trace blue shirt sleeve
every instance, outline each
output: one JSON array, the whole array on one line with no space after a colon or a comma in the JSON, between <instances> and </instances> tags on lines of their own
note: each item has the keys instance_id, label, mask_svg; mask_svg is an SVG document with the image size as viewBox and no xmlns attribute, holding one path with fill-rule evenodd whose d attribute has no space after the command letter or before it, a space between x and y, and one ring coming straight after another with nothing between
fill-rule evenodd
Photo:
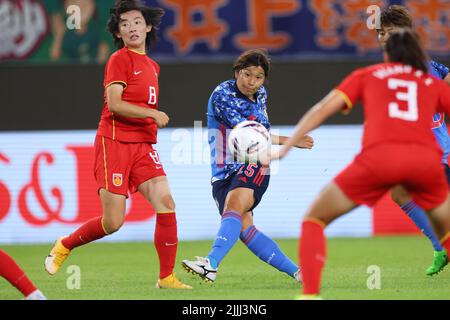
<instances>
[{"instance_id":1,"label":"blue shirt sleeve","mask_svg":"<svg viewBox=\"0 0 450 320\"><path fill-rule=\"evenodd\" d=\"M212 97L212 102L214 115L227 125L228 127L233 128L241 122L247 120L241 114L238 110L238 106L237 102L231 95L221 91L216 91Z\"/></svg>"},{"instance_id":2,"label":"blue shirt sleeve","mask_svg":"<svg viewBox=\"0 0 450 320\"><path fill-rule=\"evenodd\" d=\"M441 79L445 79L449 73L449 68L444 65L432 60L430 63L432 74L433 74L441 78Z\"/></svg>"}]
</instances>

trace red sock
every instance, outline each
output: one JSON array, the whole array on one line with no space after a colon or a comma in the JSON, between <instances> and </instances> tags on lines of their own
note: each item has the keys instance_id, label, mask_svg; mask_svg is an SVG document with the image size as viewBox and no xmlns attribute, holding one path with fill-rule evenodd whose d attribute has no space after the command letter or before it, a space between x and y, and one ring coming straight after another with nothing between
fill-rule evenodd
<instances>
[{"instance_id":1,"label":"red sock","mask_svg":"<svg viewBox=\"0 0 450 320\"><path fill-rule=\"evenodd\" d=\"M68 249L71 250L75 248L96 240L103 238L106 234L103 228L102 223L102 217L98 217L90 220L77 229L77 230L67 237L62 240L62 244Z\"/></svg>"},{"instance_id":2,"label":"red sock","mask_svg":"<svg viewBox=\"0 0 450 320\"><path fill-rule=\"evenodd\" d=\"M449 253L450 255L450 232L446 234L446 235L441 241L442 246L446 249L448 255Z\"/></svg>"},{"instance_id":3,"label":"red sock","mask_svg":"<svg viewBox=\"0 0 450 320\"><path fill-rule=\"evenodd\" d=\"M17 264L10 256L0 249L0 276L5 278L8 281L15 287L26 297L37 289L21 268Z\"/></svg>"},{"instance_id":4,"label":"red sock","mask_svg":"<svg viewBox=\"0 0 450 320\"><path fill-rule=\"evenodd\" d=\"M173 212L169 213L161 213L157 214L154 238L154 243L159 257L160 265L160 274L159 278L162 279L168 276L173 273L176 257L178 241L177 234L177 227L176 214Z\"/></svg>"},{"instance_id":5,"label":"red sock","mask_svg":"<svg viewBox=\"0 0 450 320\"><path fill-rule=\"evenodd\" d=\"M324 235L324 228L322 222L315 220L305 220L302 225L302 231L299 249L300 264L302 272L303 284L303 294L319 294L321 281L321 274L326 258L326 243Z\"/></svg>"}]
</instances>

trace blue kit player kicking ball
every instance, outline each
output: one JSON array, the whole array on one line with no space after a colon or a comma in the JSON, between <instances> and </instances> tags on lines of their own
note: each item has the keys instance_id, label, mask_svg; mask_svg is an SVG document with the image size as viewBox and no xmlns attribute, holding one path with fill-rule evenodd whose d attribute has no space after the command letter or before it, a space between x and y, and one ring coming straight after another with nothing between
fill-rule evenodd
<instances>
[{"instance_id":1,"label":"blue kit player kicking ball","mask_svg":"<svg viewBox=\"0 0 450 320\"><path fill-rule=\"evenodd\" d=\"M391 193L393 199L410 218L422 232L426 236L430 239L434 249L434 259L432 264L426 271L426 275L431 276L440 272L448 263L448 255L441 243L446 239L438 239L428 220L427 214L400 188L394 188ZM404 6L397 5L392 5L382 11L380 18L380 24L381 28L377 29L379 41L382 47L385 47L386 43L389 38L391 33L395 32L402 28L412 28L413 24L412 18ZM450 139L444 119L444 114L437 113L433 117L431 124L431 128L443 152L442 164L447 176L447 180L450 186L450 170L448 164L448 157L450 150ZM445 66L437 62L430 60L428 64L429 73L440 79L444 80L450 85L449 69Z\"/></svg>"},{"instance_id":2,"label":"blue kit player kicking ball","mask_svg":"<svg viewBox=\"0 0 450 320\"><path fill-rule=\"evenodd\" d=\"M212 181L212 192L222 218L220 228L210 252L206 257L197 257L195 261L183 260L182 265L188 271L198 275L207 281L214 282L219 265L236 242L240 239L258 258L290 276L300 282L300 276L299 267L288 258L274 241L256 228L253 224L253 211L259 203L268 186L270 178L270 169L259 164L247 164L239 163L233 159L227 144L227 133L238 124L247 120L255 121L270 129L270 125L266 111L267 93L263 85L268 75L270 67L270 60L265 50L250 50L240 55L234 65L234 80L225 81L218 86L211 95L208 106L208 118L209 140L211 151ZM309 149L313 148L313 139L308 136L304 136L296 147ZM282 144L289 138L280 136L271 135L272 144Z\"/></svg>"}]
</instances>

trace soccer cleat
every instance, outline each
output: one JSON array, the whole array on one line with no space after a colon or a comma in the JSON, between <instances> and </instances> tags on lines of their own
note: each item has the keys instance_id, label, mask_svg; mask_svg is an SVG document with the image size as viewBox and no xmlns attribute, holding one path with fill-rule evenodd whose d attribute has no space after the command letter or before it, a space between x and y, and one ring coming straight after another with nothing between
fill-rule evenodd
<instances>
[{"instance_id":1,"label":"soccer cleat","mask_svg":"<svg viewBox=\"0 0 450 320\"><path fill-rule=\"evenodd\" d=\"M445 250L441 250L443 251L434 251L434 257L432 265L426 270L426 275L428 276L432 276L441 272L448 263L448 258L447 254Z\"/></svg>"},{"instance_id":2,"label":"soccer cleat","mask_svg":"<svg viewBox=\"0 0 450 320\"><path fill-rule=\"evenodd\" d=\"M197 256L195 261L183 260L182 263L183 268L187 271L191 273L199 275L202 278L208 282L213 282L215 281L217 272L217 268L212 267L208 258L200 257Z\"/></svg>"},{"instance_id":3,"label":"soccer cleat","mask_svg":"<svg viewBox=\"0 0 450 320\"><path fill-rule=\"evenodd\" d=\"M70 250L64 247L62 243L62 239L64 239L64 237L60 237L56 242L50 253L46 258L44 263L46 271L51 275L54 275L59 269L62 264L67 258L70 253Z\"/></svg>"},{"instance_id":4,"label":"soccer cleat","mask_svg":"<svg viewBox=\"0 0 450 320\"><path fill-rule=\"evenodd\" d=\"M176 277L174 273L172 273L172 274L162 279L158 279L157 283L156 284L156 288L165 289L192 289L192 287L183 283L178 279Z\"/></svg>"},{"instance_id":5,"label":"soccer cleat","mask_svg":"<svg viewBox=\"0 0 450 320\"><path fill-rule=\"evenodd\" d=\"M26 297L25 296L24 300L47 300L47 299L43 293L39 290L36 290L34 291Z\"/></svg>"},{"instance_id":6,"label":"soccer cleat","mask_svg":"<svg viewBox=\"0 0 450 320\"><path fill-rule=\"evenodd\" d=\"M302 283L301 271L300 269L298 270L294 273L293 277L297 282Z\"/></svg>"}]
</instances>

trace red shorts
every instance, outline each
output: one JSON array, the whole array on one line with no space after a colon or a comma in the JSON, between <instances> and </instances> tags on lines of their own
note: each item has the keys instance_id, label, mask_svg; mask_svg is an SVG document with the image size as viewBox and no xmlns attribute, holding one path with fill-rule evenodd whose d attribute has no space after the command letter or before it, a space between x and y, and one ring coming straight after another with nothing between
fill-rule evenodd
<instances>
[{"instance_id":1,"label":"red shorts","mask_svg":"<svg viewBox=\"0 0 450 320\"><path fill-rule=\"evenodd\" d=\"M94 173L98 185L98 189L105 189L113 193L123 195L128 197L128 191L132 193L136 192L140 184L153 178L166 175L162 165L159 160L159 156L157 152L150 143L126 143L110 139L106 137L96 136L95 143L95 166Z\"/></svg>"},{"instance_id":2,"label":"red shorts","mask_svg":"<svg viewBox=\"0 0 450 320\"><path fill-rule=\"evenodd\" d=\"M364 150L339 174L335 177L334 181L349 198L356 203L372 206L387 192L396 185L402 185L410 194L415 202L425 210L433 209L444 203L447 198L449 190L445 174L441 162L442 155L434 149L414 144L405 145L399 144L384 144Z\"/></svg>"}]
</instances>

